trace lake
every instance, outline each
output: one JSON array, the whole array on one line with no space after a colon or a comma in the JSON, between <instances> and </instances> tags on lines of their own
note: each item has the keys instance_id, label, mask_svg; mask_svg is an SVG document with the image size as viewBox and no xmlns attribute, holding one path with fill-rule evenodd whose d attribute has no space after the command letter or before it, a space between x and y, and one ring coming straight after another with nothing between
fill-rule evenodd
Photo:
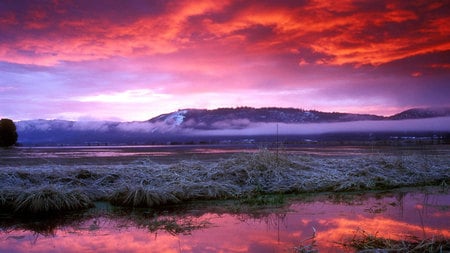
<instances>
[{"instance_id":1,"label":"lake","mask_svg":"<svg viewBox=\"0 0 450 253\"><path fill-rule=\"evenodd\" d=\"M320 252L353 252L340 244L359 233L370 233L393 239L424 238L439 236L450 238L450 195L444 180L444 184L428 187L401 188L381 191L337 192L273 195L254 200L190 201L184 203L151 208L129 208L115 207L105 202L96 202L96 207L85 211L51 217L16 215L0 212L0 252L291 252L309 245ZM0 153L0 168L31 170L36 166L51 165L57 168L69 168L73 166L94 166L130 164L145 159L160 163L170 164L185 160L198 160L212 162L221 159L226 159L239 153L255 153L262 147L251 145L242 146L222 145L189 146L58 147L26 147L4 150ZM449 145L412 146L286 146L279 148L267 146L271 151L321 159L332 162L339 158L360 159L366 157L383 156L432 158L438 161L449 160Z\"/></svg>"}]
</instances>

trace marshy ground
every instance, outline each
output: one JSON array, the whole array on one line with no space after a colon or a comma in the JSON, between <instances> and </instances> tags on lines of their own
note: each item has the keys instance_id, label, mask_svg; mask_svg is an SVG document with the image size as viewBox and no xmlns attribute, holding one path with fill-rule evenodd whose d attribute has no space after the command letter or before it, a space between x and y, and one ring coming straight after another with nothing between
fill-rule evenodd
<instances>
[{"instance_id":1,"label":"marshy ground","mask_svg":"<svg viewBox=\"0 0 450 253\"><path fill-rule=\"evenodd\" d=\"M148 207L160 206L194 200L215 199L239 199L262 194L320 192L330 191L334 192L385 189L409 186L438 185L445 187L450 183L450 156L448 152L433 153L415 149L397 154L378 152L367 155L319 156L281 152L265 149L261 149L255 152L228 154L226 158L210 159L198 159L194 158L160 162L144 157L128 160L121 160L99 164L84 163L84 158L80 158L76 163L64 162L56 163L49 158L42 158L44 162L33 164L25 162L2 166L0 172L0 208L20 213L42 213L56 211L69 211L89 208L97 201L106 201L119 206Z\"/></svg>"},{"instance_id":2,"label":"marshy ground","mask_svg":"<svg viewBox=\"0 0 450 253\"><path fill-rule=\"evenodd\" d=\"M32 149L26 151L24 156L20 159L21 150L9 150L9 155L1 156L2 163L0 173L0 205L3 217L13 217L2 220L2 229L18 228L19 220L30 219L34 222L24 222L25 226L36 224L35 217L55 226L49 228L44 225L41 229L44 233L82 217L90 219L89 212L102 203L118 210L129 210L119 219L143 225L151 231L163 230L176 234L204 228L209 223L195 219L160 215L175 209L179 210L199 201L217 206L217 201L224 200L228 202L226 211L213 211L221 213L237 213L264 216L260 211L267 207L285 205L286 196L301 194L331 193L337 201L346 201L346 192L366 192L376 190L388 190L401 187L413 187L430 186L448 197L448 185L450 181L450 162L449 147L440 145L428 147L393 149L366 147L363 152L349 152L349 147L342 147L342 154L338 146L332 154L318 154L315 149L310 152L291 152L287 150L270 150L262 148L248 152L229 150L224 154L219 152L193 154L188 152L174 153L158 156L133 155L120 157L113 154L101 156L89 155L73 156L73 149L63 155L52 152L35 154ZM341 244L346 246L366 250L358 245L365 240L369 242L380 239L375 235L362 233ZM298 252L316 252L312 240L293 248ZM370 206L367 212L384 212L384 207ZM448 251L448 238L444 237L434 241L441 243ZM409 240L416 246L424 245L417 240ZM395 240L385 240L394 247ZM135 210L145 210L137 216ZM93 230L97 224L89 224ZM107 147L103 152L111 152Z\"/></svg>"}]
</instances>

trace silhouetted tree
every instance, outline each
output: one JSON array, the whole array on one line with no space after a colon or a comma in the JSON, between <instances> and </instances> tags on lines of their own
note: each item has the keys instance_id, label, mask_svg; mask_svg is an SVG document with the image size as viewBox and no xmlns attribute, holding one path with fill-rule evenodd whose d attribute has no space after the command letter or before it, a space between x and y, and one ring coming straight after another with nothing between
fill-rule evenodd
<instances>
[{"instance_id":1,"label":"silhouetted tree","mask_svg":"<svg viewBox=\"0 0 450 253\"><path fill-rule=\"evenodd\" d=\"M0 146L3 147L8 147L13 145L17 142L18 136L17 132L16 131L16 127L13 121L9 119L1 119L0 122Z\"/></svg>"}]
</instances>

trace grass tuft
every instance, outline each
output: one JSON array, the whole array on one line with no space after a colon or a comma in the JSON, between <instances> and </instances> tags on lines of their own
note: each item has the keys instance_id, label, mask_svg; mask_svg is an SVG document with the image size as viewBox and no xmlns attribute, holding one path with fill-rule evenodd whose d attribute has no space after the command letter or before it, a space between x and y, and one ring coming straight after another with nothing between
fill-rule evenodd
<instances>
[{"instance_id":1,"label":"grass tuft","mask_svg":"<svg viewBox=\"0 0 450 253\"><path fill-rule=\"evenodd\" d=\"M79 191L74 190L70 191L66 191L50 186L46 186L44 187L25 191L18 195L14 202L14 211L21 213L50 213L64 211L70 211L86 209L93 206L93 203L87 195Z\"/></svg>"},{"instance_id":2,"label":"grass tuft","mask_svg":"<svg viewBox=\"0 0 450 253\"><path fill-rule=\"evenodd\" d=\"M181 201L172 194L168 192L158 192L156 189L140 186L137 187L127 187L114 193L110 198L111 203L115 205L135 207L147 207L158 206L163 204L172 203L177 203Z\"/></svg>"}]
</instances>

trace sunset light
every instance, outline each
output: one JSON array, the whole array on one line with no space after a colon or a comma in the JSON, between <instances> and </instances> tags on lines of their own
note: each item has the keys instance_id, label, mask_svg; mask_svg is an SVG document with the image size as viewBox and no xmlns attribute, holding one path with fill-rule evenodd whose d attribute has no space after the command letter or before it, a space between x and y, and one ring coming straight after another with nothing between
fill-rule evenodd
<instances>
[{"instance_id":1,"label":"sunset light","mask_svg":"<svg viewBox=\"0 0 450 253\"><path fill-rule=\"evenodd\" d=\"M391 115L412 107L436 107L449 106L450 54L450 5L444 1L324 1L320 0L300 1L130 1L7 1L0 2L0 116L20 120L41 118L76 120L87 116L99 119L146 120L161 114L185 108L207 108L248 106L255 107L286 107L383 115Z\"/></svg>"}]
</instances>

